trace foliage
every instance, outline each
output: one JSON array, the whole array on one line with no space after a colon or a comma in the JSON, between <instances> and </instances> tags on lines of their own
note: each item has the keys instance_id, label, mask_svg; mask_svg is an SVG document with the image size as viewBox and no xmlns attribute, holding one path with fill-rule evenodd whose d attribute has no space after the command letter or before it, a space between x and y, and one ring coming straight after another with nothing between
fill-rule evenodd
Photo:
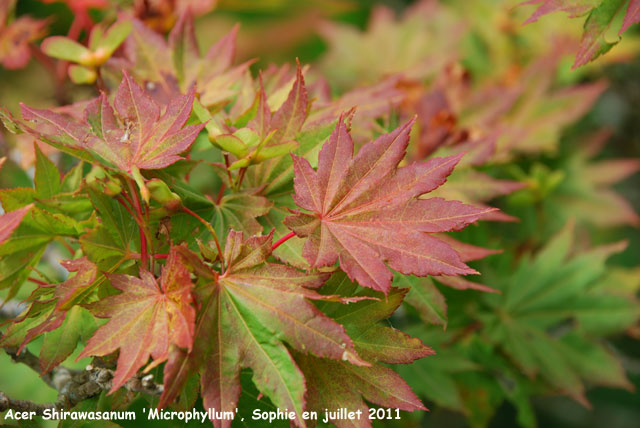
<instances>
[{"instance_id":1,"label":"foliage","mask_svg":"<svg viewBox=\"0 0 640 428\"><path fill-rule=\"evenodd\" d=\"M318 27L328 49L317 63L259 67L236 52L242 32L236 25L202 54L196 18L217 6L242 8L242 2L132 2L115 13L108 2L65 2L76 18L64 35L56 33L35 47L49 21L14 15L12 2L1 3L0 59L6 68L25 67L31 51L55 84L48 97L28 97L0 108L6 131L1 138L15 148L0 160L0 288L7 303L24 298L23 312L3 326L0 344L13 360L26 363L59 392L54 407L93 410L167 408L171 410L214 409L214 427L245 426L255 409L288 409L294 415L281 425L316 426L304 412L362 411L362 419L348 421L335 412L328 417L336 427L370 427L369 406L397 409L402 419L380 422L392 427L425 417L426 404L463 413L472 427L488 426L506 401L515 407L519 426L535 427L537 397L561 394L590 407L589 387L599 385L632 390L634 378L625 372L623 350L615 348L615 338L637 335L640 311L635 235L638 219L635 208L612 187L640 170L637 158L601 159L609 133L594 126L566 131L598 102L608 85L591 67L571 75L565 55L579 48L578 66L611 48L601 29L611 25L600 14L615 1L565 2L542 1L530 21L555 10L589 15L581 43L572 29L547 26L551 46L530 26L520 27L527 9L485 0L416 3L401 15L377 6L365 31L331 21ZM617 4L628 8L621 33L637 20L634 0ZM24 38L14 39L11 28L23 20L33 25ZM2 393L0 409L18 406ZM82 375L68 368L77 362L88 367ZM622 228L630 234L628 242L615 242Z\"/></svg>"},{"instance_id":2,"label":"foliage","mask_svg":"<svg viewBox=\"0 0 640 428\"><path fill-rule=\"evenodd\" d=\"M571 18L587 15L584 25L584 33L581 40L573 67L579 67L595 59L609 51L620 40L609 41L607 33L611 27L619 26L618 37L628 30L630 26L640 21L640 1L636 0L581 0L575 1L569 0L529 0L522 3L522 5L538 4L538 8L526 22L534 22L544 15L559 11L566 12ZM623 15L621 25L616 21L619 15Z\"/></svg>"}]
</instances>

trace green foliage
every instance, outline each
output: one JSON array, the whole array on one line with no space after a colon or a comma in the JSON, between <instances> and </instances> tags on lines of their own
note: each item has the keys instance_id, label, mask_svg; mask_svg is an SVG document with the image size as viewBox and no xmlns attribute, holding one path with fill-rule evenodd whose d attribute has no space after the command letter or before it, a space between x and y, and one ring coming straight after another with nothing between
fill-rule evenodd
<instances>
[{"instance_id":1,"label":"green foliage","mask_svg":"<svg viewBox=\"0 0 640 428\"><path fill-rule=\"evenodd\" d=\"M274 66L255 72L252 59L236 65L236 39L243 37L235 26L202 54L193 17L213 8L211 1L137 6L115 16L105 3L66 2L78 19L66 34L45 38L38 56L56 82L56 107L46 98L0 108L0 116L16 149L1 159L0 289L8 303L24 298L23 312L1 328L0 345L17 361L33 358L30 367L59 392L58 408L78 410L172 410L213 409L235 415L233 419L213 417L214 426L317 426L303 414L314 411L337 427L406 426L428 417L425 404L462 413L471 427L488 427L510 402L519 426L536 427L539 396L563 394L588 408L592 385L632 389L616 339L638 335L640 271L618 256L632 254L637 245L634 228L628 242L615 242L621 226L638 226L636 210L612 186L639 171L637 159L600 159L607 132L564 131L591 108L607 85L587 75L569 75L565 54L520 28L522 8L504 10L487 0L418 3L401 16L379 7L366 31L335 23L321 27L329 49L317 65ZM576 65L584 64L613 46L605 33L623 6L627 9L621 32L637 21L636 1L533 1L541 6L530 21L555 10L588 15ZM9 5L0 10L0 62L11 69L2 45L20 19ZM293 417L270 424L252 419L253 411L292 410ZM393 417L374 423L368 416L377 406ZM85 372L68 371L75 361L92 362ZM103 421L104 427L133 426L130 420ZM335 413L340 409L363 414L351 421ZM1 396L0 409L16 407ZM172 420L152 425L183 426Z\"/></svg>"}]
</instances>

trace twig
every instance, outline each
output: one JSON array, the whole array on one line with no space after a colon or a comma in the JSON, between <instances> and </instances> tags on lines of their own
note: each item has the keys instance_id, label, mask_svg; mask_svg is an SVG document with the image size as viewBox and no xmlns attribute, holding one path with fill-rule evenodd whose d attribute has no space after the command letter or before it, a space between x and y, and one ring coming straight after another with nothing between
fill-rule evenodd
<instances>
[{"instance_id":1,"label":"twig","mask_svg":"<svg viewBox=\"0 0 640 428\"><path fill-rule=\"evenodd\" d=\"M11 399L7 395L0 391L0 412L2 412L11 409L21 412L36 412L36 414L42 416L46 409L52 409L56 408L56 404L51 403L43 404L39 404L28 401Z\"/></svg>"},{"instance_id":2,"label":"twig","mask_svg":"<svg viewBox=\"0 0 640 428\"><path fill-rule=\"evenodd\" d=\"M4 302L0 300L0 320L11 320L16 318L28 307L23 303L15 300L11 300Z\"/></svg>"},{"instance_id":3,"label":"twig","mask_svg":"<svg viewBox=\"0 0 640 428\"><path fill-rule=\"evenodd\" d=\"M57 367L51 372L41 376L48 385L58 391L58 397L56 403L40 404L27 401L11 399L0 391L0 412L5 410L12 409L20 411L35 411L38 415L47 409L60 409L73 407L78 403L99 394L103 391L111 391L114 373L111 369L89 365L84 371L72 370L61 366ZM164 388L162 384L158 384L153 381L153 375L137 374L126 382L123 388L131 392L158 396L162 394ZM27 350L17 354L15 348L4 348L15 362L23 363L40 375L41 372L40 361L36 356Z\"/></svg>"}]
</instances>

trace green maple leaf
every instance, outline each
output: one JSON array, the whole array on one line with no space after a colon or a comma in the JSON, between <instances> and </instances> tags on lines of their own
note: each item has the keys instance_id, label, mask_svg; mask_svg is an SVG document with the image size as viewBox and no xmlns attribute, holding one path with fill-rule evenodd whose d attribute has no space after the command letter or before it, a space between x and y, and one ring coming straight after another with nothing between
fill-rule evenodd
<instances>
[{"instance_id":1,"label":"green maple leaf","mask_svg":"<svg viewBox=\"0 0 640 428\"><path fill-rule=\"evenodd\" d=\"M345 407L350 411L362 410L362 420L331 420L338 427L372 427L368 415L368 407L364 400L385 407L402 409L406 411L427 410L397 373L381 364L409 364L420 358L431 355L433 351L419 340L397 330L380 324L384 320L391 316L399 306L406 294L406 290L392 288L387 296L372 290L362 288L350 281L344 273L338 273L333 276L322 289L324 293L356 297L376 297L376 299L365 299L345 306L338 303L320 301L316 304L325 313L344 325L358 352L364 359L373 364L369 366L357 366L340 361L320 358L312 355L296 354L296 360L299 364L306 379L308 391L308 408L322 414L326 410L335 411Z\"/></svg>"},{"instance_id":2,"label":"green maple leaf","mask_svg":"<svg viewBox=\"0 0 640 428\"><path fill-rule=\"evenodd\" d=\"M594 286L605 271L605 261L611 255L624 249L624 243L610 245L575 254L571 254L573 230L570 224L533 258L524 258L512 275L498 280L496 284L502 295L484 295L490 311L483 313L480 318L484 324L487 338L506 353L525 374L531 377L539 376L545 383L581 402L586 404L584 381L622 387L629 386L619 361L590 333L597 324L606 323L608 331L621 330L634 322L638 316L637 303L628 297L612 295ZM576 329L566 329L576 323ZM612 312L618 314L610 320Z\"/></svg>"},{"instance_id":3,"label":"green maple leaf","mask_svg":"<svg viewBox=\"0 0 640 428\"><path fill-rule=\"evenodd\" d=\"M49 244L58 238L65 237L77 238L94 225L94 219L76 220L73 215L87 212L90 207L85 197L79 194L77 180L73 179L78 170L72 170L63 178L55 165L35 145L36 157L35 188L17 188L0 190L0 202L7 213L0 217L0 282L0 288L10 288L9 295L13 296L31 272L30 268L36 266Z\"/></svg>"},{"instance_id":4,"label":"green maple leaf","mask_svg":"<svg viewBox=\"0 0 640 428\"><path fill-rule=\"evenodd\" d=\"M313 290L325 282L327 275L302 272L285 265L268 262L272 244L272 235L244 239L241 233L231 231L227 237L224 255L226 270L222 275L207 272L206 266L199 269L209 277L208 284L198 289L201 304L193 352L175 351L165 367L165 390L160 404L165 405L173 401L192 372L199 372L204 406L215 408L220 411L233 411L237 405L241 389L240 372L243 367L253 369L253 383L281 409L289 408L297 413L296 425L305 426L301 417L305 404L305 381L285 343L300 353L308 353L340 361L348 361L349 365L369 365L358 356L353 343L342 326L319 312L308 300L336 299L336 296L324 296ZM228 426L231 421L214 421L215 426Z\"/></svg>"}]
</instances>

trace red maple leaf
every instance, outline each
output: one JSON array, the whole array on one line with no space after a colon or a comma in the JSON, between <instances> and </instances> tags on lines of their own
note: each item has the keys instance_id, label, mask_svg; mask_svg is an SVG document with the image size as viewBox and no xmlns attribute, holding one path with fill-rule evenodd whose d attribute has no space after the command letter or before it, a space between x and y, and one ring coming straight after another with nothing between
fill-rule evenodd
<instances>
[{"instance_id":1,"label":"red maple leaf","mask_svg":"<svg viewBox=\"0 0 640 428\"><path fill-rule=\"evenodd\" d=\"M163 269L159 286L152 273L142 270L139 278L121 274L110 275L109 279L114 287L123 293L106 298L92 305L91 310L98 317L110 317L109 322L98 329L78 358L94 355L99 356L106 355L120 349L119 357L111 391L117 390L147 362L150 356L154 359L153 367L168 358L170 345L191 349L194 331L195 311L191 304L191 293L193 285L191 281L189 271L183 263L178 251L175 246L171 251Z\"/></svg>"},{"instance_id":2,"label":"red maple leaf","mask_svg":"<svg viewBox=\"0 0 640 428\"><path fill-rule=\"evenodd\" d=\"M35 109L22 104L22 113L25 120L31 121L38 125L37 129L28 127L25 131L53 145L77 151L87 151L108 161L121 170L130 173L134 169L160 169L172 164L181 159L180 154L188 149L204 126L204 124L184 126L191 113L194 97L194 87L185 95L176 96L164 109L147 95L143 89L125 72L120 86L116 94L113 109L104 93L90 103L85 110L85 120L81 122L69 116L47 110Z\"/></svg>"},{"instance_id":3,"label":"red maple leaf","mask_svg":"<svg viewBox=\"0 0 640 428\"><path fill-rule=\"evenodd\" d=\"M33 204L29 204L29 205L14 211L5 214L0 216L0 244L1 244L10 237L11 233L19 226L21 222L24 217L33 206Z\"/></svg>"},{"instance_id":4,"label":"red maple leaf","mask_svg":"<svg viewBox=\"0 0 640 428\"><path fill-rule=\"evenodd\" d=\"M293 155L295 172L295 200L297 205L310 212L293 211L296 215L285 218L285 224L299 236L308 238L302 253L312 267L330 266L339 259L341 268L354 280L366 287L388 292L393 275L384 264L402 273L421 276L446 274L451 275L478 273L463 263L457 253L447 243L427 234L461 229L494 209L477 207L439 198L423 199L418 198L443 184L462 155L433 159L398 168L398 164L405 157L412 121L364 146L354 158L354 144L341 117L336 129L320 151L318 168L315 172L306 159Z\"/></svg>"},{"instance_id":5,"label":"red maple leaf","mask_svg":"<svg viewBox=\"0 0 640 428\"><path fill-rule=\"evenodd\" d=\"M0 64L7 69L19 69L25 67L31 57L30 44L45 35L46 31L47 20L40 20L34 19L28 16L22 16L10 22L9 19L10 12L14 5L14 1L4 0L0 2Z\"/></svg>"}]
</instances>

